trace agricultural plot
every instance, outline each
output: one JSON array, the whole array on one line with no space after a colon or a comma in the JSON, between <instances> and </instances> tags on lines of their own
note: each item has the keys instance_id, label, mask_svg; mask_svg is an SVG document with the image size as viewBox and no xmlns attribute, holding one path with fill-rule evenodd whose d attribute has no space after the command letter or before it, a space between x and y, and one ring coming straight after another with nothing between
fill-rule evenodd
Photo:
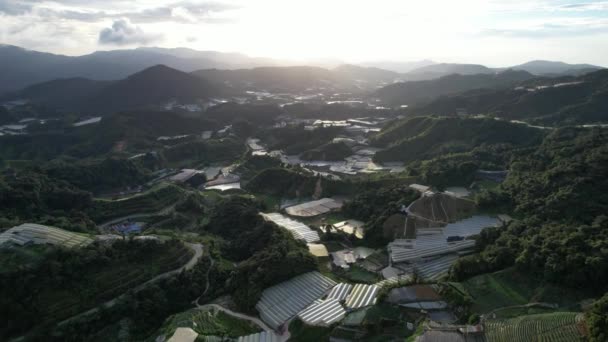
<instances>
[{"instance_id":1,"label":"agricultural plot","mask_svg":"<svg viewBox=\"0 0 608 342\"><path fill-rule=\"evenodd\" d=\"M582 331L584 331L582 326L583 314L571 312L557 312L559 313L542 314L522 316L504 320L489 320L485 322L485 327L486 337L488 342L526 342L530 341L547 342L565 342L578 341L583 338Z\"/></svg>"},{"instance_id":2,"label":"agricultural plot","mask_svg":"<svg viewBox=\"0 0 608 342\"><path fill-rule=\"evenodd\" d=\"M376 285L372 285L356 284L350 294L346 299L345 306L350 309L357 309L376 304L376 298L380 289Z\"/></svg>"},{"instance_id":3,"label":"agricultural plot","mask_svg":"<svg viewBox=\"0 0 608 342\"><path fill-rule=\"evenodd\" d=\"M168 336L172 336L176 329L182 327L190 328L196 332L199 336L216 336L237 337L255 334L261 331L258 326L248 321L236 318L216 309L212 308L208 310L202 310L197 308L177 314L168 319L161 329L161 334Z\"/></svg>"},{"instance_id":4,"label":"agricultural plot","mask_svg":"<svg viewBox=\"0 0 608 342\"><path fill-rule=\"evenodd\" d=\"M577 302L587 297L589 295L572 289L567 289L548 284L543 283L533 276L520 273L513 269L507 269L498 272L480 275L469 279L461 283L462 287L474 300L473 311L480 313L487 313L496 309L518 305L527 304L530 302L542 302L558 304L561 307L575 307Z\"/></svg>"},{"instance_id":5,"label":"agricultural plot","mask_svg":"<svg viewBox=\"0 0 608 342\"><path fill-rule=\"evenodd\" d=\"M271 213L267 214L261 213L264 218L291 232L294 238L306 241L308 243L315 242L320 240L318 233L310 228L306 225L300 222L291 219L286 217L281 214L277 213Z\"/></svg>"},{"instance_id":6,"label":"agricultural plot","mask_svg":"<svg viewBox=\"0 0 608 342\"><path fill-rule=\"evenodd\" d=\"M342 207L342 203L330 198L325 198L318 200L304 203L288 207L285 210L288 215L302 217L311 217L327 213L338 210Z\"/></svg>"},{"instance_id":7,"label":"agricultural plot","mask_svg":"<svg viewBox=\"0 0 608 342\"><path fill-rule=\"evenodd\" d=\"M20 246L31 244L50 244L70 248L78 246L86 246L94 241L86 236L57 228L37 224L27 223L9 229L1 234L0 235L0 245L9 244Z\"/></svg>"},{"instance_id":8,"label":"agricultural plot","mask_svg":"<svg viewBox=\"0 0 608 342\"><path fill-rule=\"evenodd\" d=\"M326 294L329 289L336 285L334 281L324 276L318 272L309 272L264 290L262 297L256 306L262 320L275 330L289 319L321 297Z\"/></svg>"},{"instance_id":9,"label":"agricultural plot","mask_svg":"<svg viewBox=\"0 0 608 342\"><path fill-rule=\"evenodd\" d=\"M121 217L137 214L153 214L176 203L182 194L182 190L178 187L171 184L164 183L144 193L124 199L111 201L97 199L93 202L93 206L90 211L90 215L95 222L102 222Z\"/></svg>"},{"instance_id":10,"label":"agricultural plot","mask_svg":"<svg viewBox=\"0 0 608 342\"><path fill-rule=\"evenodd\" d=\"M320 326L328 326L343 319L346 313L339 300L338 299L328 298L328 299L316 301L304 310L299 313L298 316L303 322L309 325Z\"/></svg>"}]
</instances>

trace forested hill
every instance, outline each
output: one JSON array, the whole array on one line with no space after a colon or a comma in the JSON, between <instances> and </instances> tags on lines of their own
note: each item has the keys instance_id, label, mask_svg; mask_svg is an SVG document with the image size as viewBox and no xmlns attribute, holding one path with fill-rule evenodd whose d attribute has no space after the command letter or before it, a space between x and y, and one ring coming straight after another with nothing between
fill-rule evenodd
<instances>
[{"instance_id":1,"label":"forested hill","mask_svg":"<svg viewBox=\"0 0 608 342\"><path fill-rule=\"evenodd\" d=\"M443 95L459 93L468 90L484 88L506 88L535 77L526 71L518 71L508 70L497 74L491 73L483 73L470 75L464 74L453 74L432 80L405 82L392 84L378 90L374 95L387 103L394 105L410 105L430 100Z\"/></svg>"},{"instance_id":2,"label":"forested hill","mask_svg":"<svg viewBox=\"0 0 608 342\"><path fill-rule=\"evenodd\" d=\"M173 99L186 103L191 103L204 99L229 94L229 90L222 86L184 72L161 65L156 65L121 80L113 81L99 81L80 78L56 80L34 85L8 96L7 99L17 98L30 100L32 103L45 105L65 110L75 110L91 113L101 113L138 108L156 107Z\"/></svg>"},{"instance_id":3,"label":"forested hill","mask_svg":"<svg viewBox=\"0 0 608 342\"><path fill-rule=\"evenodd\" d=\"M604 123L608 122L608 70L601 70L578 77L570 77L551 79L541 79L531 80L522 84L520 88L475 90L456 95L441 97L427 104L410 108L410 113L417 115L435 114L442 115L453 115L459 111L465 111L471 114L481 114L492 115L507 119L523 120L546 125L558 125Z\"/></svg>"},{"instance_id":4,"label":"forested hill","mask_svg":"<svg viewBox=\"0 0 608 342\"><path fill-rule=\"evenodd\" d=\"M543 276L545 280L581 289L588 289L600 295L608 290L608 219L605 209L608 205L608 147L608 132L601 128L584 129L580 128L565 128L552 131L537 149L530 153L518 156L512 162L508 178L497 190L487 191L478 197L480 207L512 207L521 221L510 225L507 230L488 232L479 243L483 253L460 260L454 268L454 275L459 278L503 268L514 264L520 269Z\"/></svg>"},{"instance_id":5,"label":"forested hill","mask_svg":"<svg viewBox=\"0 0 608 342\"><path fill-rule=\"evenodd\" d=\"M516 147L530 146L540 143L543 134L541 130L517 124L491 119L465 119L453 117L414 117L395 122L384 129L370 141L375 145L386 149L377 153L374 159L380 162L397 161L410 162L416 160L431 159L438 156L469 151L476 147L494 145L506 145Z\"/></svg>"}]
</instances>

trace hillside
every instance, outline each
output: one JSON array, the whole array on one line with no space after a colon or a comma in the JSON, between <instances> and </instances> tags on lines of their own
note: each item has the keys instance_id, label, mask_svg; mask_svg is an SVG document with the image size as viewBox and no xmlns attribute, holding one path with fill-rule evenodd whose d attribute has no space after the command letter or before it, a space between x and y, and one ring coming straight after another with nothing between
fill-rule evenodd
<instances>
[{"instance_id":1,"label":"hillside","mask_svg":"<svg viewBox=\"0 0 608 342\"><path fill-rule=\"evenodd\" d=\"M558 61L535 60L511 67L513 70L522 70L537 75L570 75L575 76L582 75L589 72L596 71L603 68L598 66L589 64L570 64Z\"/></svg>"},{"instance_id":2,"label":"hillside","mask_svg":"<svg viewBox=\"0 0 608 342\"><path fill-rule=\"evenodd\" d=\"M583 76L572 78L547 79L531 80L527 83L522 83L522 88L514 89L487 89L471 91L456 95L441 97L425 105L421 105L410 109L410 114L427 114L452 115L462 109L470 114L488 114L507 119L523 120L551 125L582 124L607 122L608 94L608 70L600 70Z\"/></svg>"},{"instance_id":3,"label":"hillside","mask_svg":"<svg viewBox=\"0 0 608 342\"><path fill-rule=\"evenodd\" d=\"M278 61L267 59L252 58L241 54L235 54L212 51L198 51L190 49L141 48L129 50L98 51L87 55L73 57L33 51L10 45L0 45L0 74L4 75L0 81L0 94L10 91L14 91L34 84L62 78L87 78L97 80L110 80L121 79L152 66L160 64L188 72L201 69L214 68L222 68L226 69L243 68L265 65L276 65Z\"/></svg>"},{"instance_id":4,"label":"hillside","mask_svg":"<svg viewBox=\"0 0 608 342\"><path fill-rule=\"evenodd\" d=\"M407 80L415 81L418 80L430 80L453 74L469 75L480 74L494 74L495 70L482 65L474 64L441 63L440 63L425 66L411 70L404 75Z\"/></svg>"},{"instance_id":5,"label":"hillside","mask_svg":"<svg viewBox=\"0 0 608 342\"><path fill-rule=\"evenodd\" d=\"M31 86L11 95L8 99L27 99L35 103L49 106L66 110L77 110L92 113L103 113L112 111L148 107L156 107L170 100L175 99L179 101L189 103L223 94L225 90L221 86L215 85L205 80L163 65L156 65L118 81L98 81L80 78L64 79L55 80Z\"/></svg>"},{"instance_id":6,"label":"hillside","mask_svg":"<svg viewBox=\"0 0 608 342\"><path fill-rule=\"evenodd\" d=\"M398 161L408 162L419 160L431 159L437 156L453 153L467 152L478 146L504 144L515 146L525 146L539 143L542 136L541 130L507 122L490 119L465 119L441 117L414 117L395 122L389 125L373 138L372 143L377 146L386 148L375 155L374 160L381 162Z\"/></svg>"},{"instance_id":7,"label":"hillside","mask_svg":"<svg viewBox=\"0 0 608 342\"><path fill-rule=\"evenodd\" d=\"M393 105L409 105L430 100L440 96L457 93L474 89L485 88L502 88L509 87L535 77L531 74L524 71L518 71L508 70L502 73L494 74L489 73L469 75L453 74L436 79L423 81L418 81L395 83L382 88L375 92L375 95L383 101Z\"/></svg>"},{"instance_id":8,"label":"hillside","mask_svg":"<svg viewBox=\"0 0 608 342\"><path fill-rule=\"evenodd\" d=\"M319 67L308 66L260 67L251 69L225 70L212 69L195 71L191 74L204 78L218 84L222 84L241 91L247 90L254 91L283 92L306 92L314 89L350 91L372 90L381 85L392 83L402 78L400 73L369 67L362 67L354 65L342 65L331 70Z\"/></svg>"}]
</instances>

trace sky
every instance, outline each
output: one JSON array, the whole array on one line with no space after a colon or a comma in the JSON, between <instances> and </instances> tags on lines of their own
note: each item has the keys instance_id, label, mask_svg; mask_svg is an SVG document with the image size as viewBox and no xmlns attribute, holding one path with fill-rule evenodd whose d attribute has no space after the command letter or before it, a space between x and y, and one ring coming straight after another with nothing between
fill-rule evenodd
<instances>
[{"instance_id":1,"label":"sky","mask_svg":"<svg viewBox=\"0 0 608 342\"><path fill-rule=\"evenodd\" d=\"M412 61L428 59L440 62L478 63L496 67L513 65L536 59L560 60L572 63L589 63L608 66L608 1L557 0L553 1L531 0L496 1L492 0L217 0L210 1L178 0L0 0L0 43L15 45L34 50L70 55L82 55L98 50L126 49L143 46L178 47L229 52L241 52L252 56L299 60L338 60L355 63L367 61Z\"/></svg>"}]
</instances>

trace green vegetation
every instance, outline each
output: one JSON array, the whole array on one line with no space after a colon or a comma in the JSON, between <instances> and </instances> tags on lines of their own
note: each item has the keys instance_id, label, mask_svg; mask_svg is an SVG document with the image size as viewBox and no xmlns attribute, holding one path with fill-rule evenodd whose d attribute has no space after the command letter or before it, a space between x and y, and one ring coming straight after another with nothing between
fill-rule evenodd
<instances>
[{"instance_id":1,"label":"green vegetation","mask_svg":"<svg viewBox=\"0 0 608 342\"><path fill-rule=\"evenodd\" d=\"M593 306L587 313L586 321L589 332L589 338L590 342L598 342L605 341L608 337L608 293L593 304Z\"/></svg>"},{"instance_id":2,"label":"green vegetation","mask_svg":"<svg viewBox=\"0 0 608 342\"><path fill-rule=\"evenodd\" d=\"M352 265L349 269L343 273L339 273L342 277L347 279L352 282L357 283L365 283L370 284L378 282L380 279L378 274L370 272L363 268L356 265Z\"/></svg>"},{"instance_id":3,"label":"green vegetation","mask_svg":"<svg viewBox=\"0 0 608 342\"><path fill-rule=\"evenodd\" d=\"M569 308L573 310L579 309L578 301L585 299L585 293L564 287L557 286L546 282L540 277L518 271L512 268L493 273L484 274L473 277L461 283L464 290L470 297L473 303L472 310L478 313L487 313L500 308L526 304L536 302L540 302L558 305L563 308Z\"/></svg>"},{"instance_id":4,"label":"green vegetation","mask_svg":"<svg viewBox=\"0 0 608 342\"><path fill-rule=\"evenodd\" d=\"M289 331L291 335L290 341L299 342L306 342L313 341L324 342L328 341L332 330L330 328L322 327L311 326L307 325L299 319L294 319L289 325Z\"/></svg>"},{"instance_id":5,"label":"green vegetation","mask_svg":"<svg viewBox=\"0 0 608 342\"><path fill-rule=\"evenodd\" d=\"M370 187L370 189L359 193L350 201L345 204L342 210L346 216L366 222L365 240L371 244L376 245L383 245L393 238L392 233L385 232L383 226L385 221L393 214L399 213L402 205L406 206L419 197L419 193L404 185L396 186L395 185L376 188Z\"/></svg>"},{"instance_id":6,"label":"green vegetation","mask_svg":"<svg viewBox=\"0 0 608 342\"><path fill-rule=\"evenodd\" d=\"M473 257L461 259L455 268L454 277L459 279L515 264L523 272L541 275L544 280L576 288L583 287L597 294L605 293L608 271L608 256L606 247L608 224L605 209L608 205L608 179L600 175L606 174L608 163L608 135L604 129L587 129L565 128L556 130L547 137L536 151L520 156L513 161L508 178L497 190L481 192L476 199L481 207L502 206L511 206L517 215L526 219L512 223L505 229L487 234L477 245L482 254Z\"/></svg>"},{"instance_id":7,"label":"green vegetation","mask_svg":"<svg viewBox=\"0 0 608 342\"><path fill-rule=\"evenodd\" d=\"M313 149L305 151L301 155L302 160L315 160L336 161L343 160L354 153L343 141L338 143L331 143L325 144Z\"/></svg>"},{"instance_id":8,"label":"green vegetation","mask_svg":"<svg viewBox=\"0 0 608 342\"><path fill-rule=\"evenodd\" d=\"M515 147L532 146L540 143L543 131L523 125L490 119L463 119L451 117L413 117L394 123L373 138L372 143L386 148L375 155L373 159L380 162L395 161L402 161L407 163L418 160L425 160L444 155L467 152L478 146L489 145L503 145Z\"/></svg>"},{"instance_id":9,"label":"green vegetation","mask_svg":"<svg viewBox=\"0 0 608 342\"><path fill-rule=\"evenodd\" d=\"M100 223L111 219L136 214L150 214L155 213L176 203L183 193L182 189L175 185L167 183L161 183L161 184L141 194L121 200L94 200L89 211L91 218Z\"/></svg>"},{"instance_id":10,"label":"green vegetation","mask_svg":"<svg viewBox=\"0 0 608 342\"><path fill-rule=\"evenodd\" d=\"M558 341L584 341L583 334L583 328L579 318L582 314L567 312L561 312L557 313L541 314L523 316L504 320L489 320L485 322L485 332L488 340L495 341L512 341L516 342L535 341L549 342Z\"/></svg>"},{"instance_id":11,"label":"green vegetation","mask_svg":"<svg viewBox=\"0 0 608 342\"><path fill-rule=\"evenodd\" d=\"M152 241L117 241L110 245L96 244L80 249L65 250L60 248L53 249L46 253L43 259L28 269L23 269L6 272L0 275L0 291L3 295L0 300L1 315L10 321L0 332L2 339L23 333L35 326L41 326L67 318L113 298L142 283L158 274L178 268L190 259L192 252L179 241L160 243Z\"/></svg>"},{"instance_id":12,"label":"green vegetation","mask_svg":"<svg viewBox=\"0 0 608 342\"><path fill-rule=\"evenodd\" d=\"M208 223L204 228L204 232L215 234L226 240L222 248L222 255L231 260L239 261L229 280L229 286L233 293L233 297L236 303L242 310L252 311L262 292L266 288L306 272L317 269L316 259L309 253L305 243L295 240L290 232L271 223L266 221L258 214L261 208L261 203L245 197L231 197L219 202L213 210Z\"/></svg>"},{"instance_id":13,"label":"green vegetation","mask_svg":"<svg viewBox=\"0 0 608 342\"><path fill-rule=\"evenodd\" d=\"M64 181L51 178L43 173L30 170L23 170L18 172L0 174L0 227L8 227L26 222L36 222L51 225L69 230L86 232L92 230L94 226L91 220L82 211L90 207L92 200L91 194L81 190Z\"/></svg>"},{"instance_id":14,"label":"green vegetation","mask_svg":"<svg viewBox=\"0 0 608 342\"><path fill-rule=\"evenodd\" d=\"M271 130L262 135L270 150L283 150L289 155L302 153L306 151L314 149L329 143L342 132L342 128L334 127L321 128L313 130L305 130L303 126L289 126L291 127L277 128Z\"/></svg>"},{"instance_id":15,"label":"green vegetation","mask_svg":"<svg viewBox=\"0 0 608 342\"><path fill-rule=\"evenodd\" d=\"M108 158L99 161L81 162L72 158L65 160L57 160L47 164L45 172L51 177L69 182L79 188L94 192L102 190L108 190L130 186L136 186L144 183L147 179L145 172L131 161L126 159Z\"/></svg>"}]
</instances>

